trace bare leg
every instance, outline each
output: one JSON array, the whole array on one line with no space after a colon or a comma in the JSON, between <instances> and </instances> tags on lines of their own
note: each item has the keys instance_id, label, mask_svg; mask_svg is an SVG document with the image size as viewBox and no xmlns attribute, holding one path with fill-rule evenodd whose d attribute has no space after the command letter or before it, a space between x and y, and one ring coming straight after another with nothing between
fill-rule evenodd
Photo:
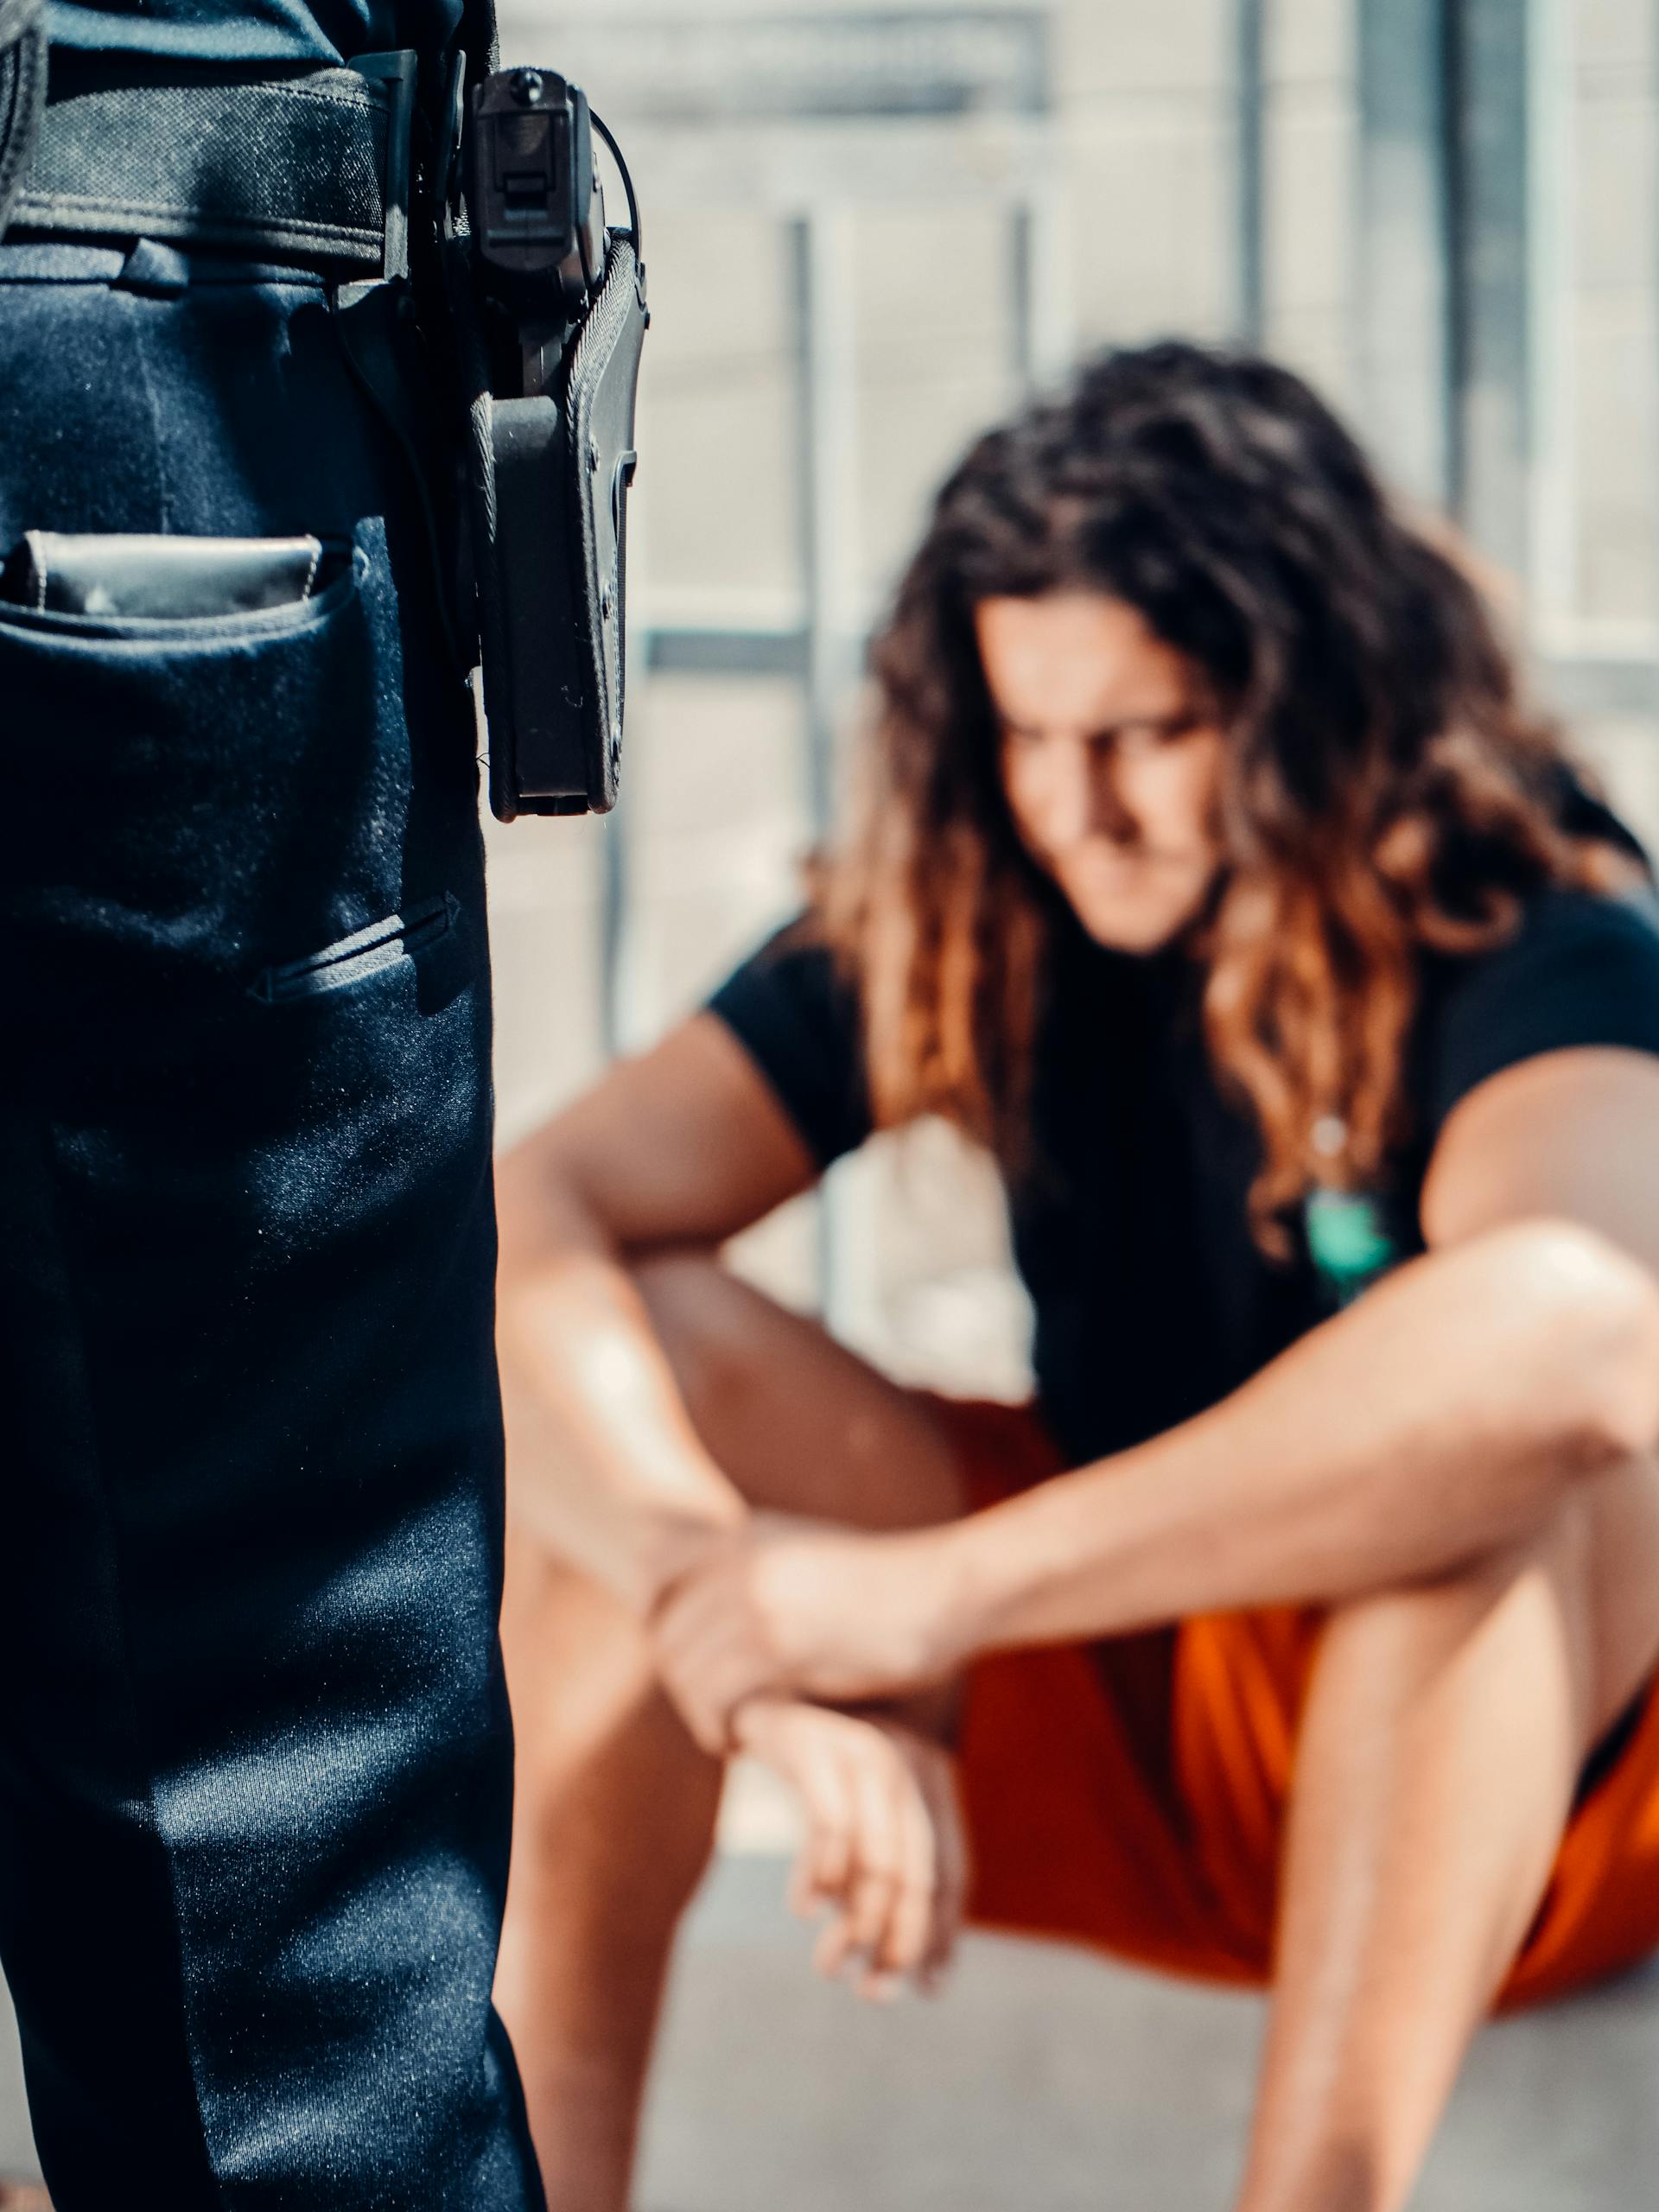
<instances>
[{"instance_id":1,"label":"bare leg","mask_svg":"<svg viewBox=\"0 0 1659 2212\"><path fill-rule=\"evenodd\" d=\"M1581 1754L1641 1681L1659 1648L1659 1491L1644 1472L1571 1496L1536 1543L1463 1575L1341 1605L1332 1616L1299 1745L1272 2020L1241 2212L1386 2212L1402 2204L1469 2038L1530 1920L1556 1847ZM553 2212L620 2212L673 1927L706 1861L719 1781L656 1691L639 1630L621 1606L557 1566L522 1532L512 1542L505 1630L521 1749L514 1875L498 1993L520 2055ZM915 1526L963 1510L950 1449L913 1402L822 1336L696 1257L673 1257L642 1268L639 1281L700 1433L739 1487L757 1502L870 1527Z\"/></svg>"},{"instance_id":2,"label":"bare leg","mask_svg":"<svg viewBox=\"0 0 1659 2212\"><path fill-rule=\"evenodd\" d=\"M551 2212L623 2212L644 2083L675 1926L706 1865L718 1802L720 1768L696 1748L658 1689L639 1627L620 1602L554 1560L511 1516L503 1629L518 1746L512 1878L495 1993L518 2052ZM950 1517L964 1510L959 1476L948 1444L915 1402L804 1319L785 1313L703 1257L677 1255L644 1264L637 1278L699 1435L735 1485L755 1503L873 1528L900 1529Z\"/></svg>"},{"instance_id":3,"label":"bare leg","mask_svg":"<svg viewBox=\"0 0 1659 2212\"><path fill-rule=\"evenodd\" d=\"M1535 1546L1440 1583L1355 1601L1332 1615L1299 1741L1270 2023L1241 2212L1391 2212L1405 2203L1470 2038L1526 1933L1548 1877L1584 1752L1641 1684L1659 1648L1659 1488L1647 1470L1618 1475L1568 1503Z\"/></svg>"}]
</instances>

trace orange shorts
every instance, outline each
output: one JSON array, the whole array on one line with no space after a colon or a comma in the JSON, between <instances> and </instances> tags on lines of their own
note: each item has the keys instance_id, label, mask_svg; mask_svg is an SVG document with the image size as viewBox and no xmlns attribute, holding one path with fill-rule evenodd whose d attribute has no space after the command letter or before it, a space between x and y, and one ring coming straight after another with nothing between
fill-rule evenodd
<instances>
[{"instance_id":1,"label":"orange shorts","mask_svg":"<svg viewBox=\"0 0 1659 2212\"><path fill-rule=\"evenodd\" d=\"M1147 1967L1224 1982L1261 1985L1269 1972L1280 1847L1298 1719L1321 1623L1317 1609L1278 1608L1189 1618L1160 1635L994 1656L971 1669L963 1725L961 1774L975 1872L970 1916L998 1929L1088 1943ZM1659 1948L1659 1695L1649 1694L1629 1739L1573 1811L1542 1904L1497 2001L1505 2007L1542 1999L1627 1966ZM1060 1471L1061 1459L1034 1413L1025 1408L935 1401L963 1463L975 1506L989 1505Z\"/></svg>"}]
</instances>

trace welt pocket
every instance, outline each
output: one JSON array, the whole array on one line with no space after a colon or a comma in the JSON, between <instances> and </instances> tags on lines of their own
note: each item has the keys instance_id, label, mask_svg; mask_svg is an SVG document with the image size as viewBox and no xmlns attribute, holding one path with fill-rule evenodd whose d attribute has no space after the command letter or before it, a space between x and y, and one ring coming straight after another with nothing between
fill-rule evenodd
<instances>
[{"instance_id":1,"label":"welt pocket","mask_svg":"<svg viewBox=\"0 0 1659 2212\"><path fill-rule=\"evenodd\" d=\"M323 629L346 604L359 594L367 566L359 552L345 572L310 594L274 605L195 614L111 614L70 612L22 605L0 596L0 630L21 638L72 645L105 645L115 648L158 646L207 652L220 646L256 645Z\"/></svg>"},{"instance_id":2,"label":"welt pocket","mask_svg":"<svg viewBox=\"0 0 1659 2212\"><path fill-rule=\"evenodd\" d=\"M392 968L442 944L455 933L463 910L454 895L448 892L367 926L302 958L267 967L251 987L251 995L269 1005L306 999L352 987L379 971Z\"/></svg>"}]
</instances>

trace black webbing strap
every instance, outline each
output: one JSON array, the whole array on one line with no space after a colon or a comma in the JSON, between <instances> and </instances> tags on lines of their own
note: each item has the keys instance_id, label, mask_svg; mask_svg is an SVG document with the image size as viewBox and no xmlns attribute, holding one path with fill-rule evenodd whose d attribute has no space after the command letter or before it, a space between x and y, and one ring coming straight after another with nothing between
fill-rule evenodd
<instances>
[{"instance_id":1,"label":"black webbing strap","mask_svg":"<svg viewBox=\"0 0 1659 2212\"><path fill-rule=\"evenodd\" d=\"M43 0L0 0L0 234L3 233L22 175L32 156L45 89L47 55Z\"/></svg>"},{"instance_id":2,"label":"black webbing strap","mask_svg":"<svg viewBox=\"0 0 1659 2212\"><path fill-rule=\"evenodd\" d=\"M10 217L12 231L142 235L168 242L219 245L260 257L335 261L366 273L401 274L405 248L414 55L363 57L358 66L243 83L207 73L174 76L171 81L61 82L57 63L35 152Z\"/></svg>"}]
</instances>

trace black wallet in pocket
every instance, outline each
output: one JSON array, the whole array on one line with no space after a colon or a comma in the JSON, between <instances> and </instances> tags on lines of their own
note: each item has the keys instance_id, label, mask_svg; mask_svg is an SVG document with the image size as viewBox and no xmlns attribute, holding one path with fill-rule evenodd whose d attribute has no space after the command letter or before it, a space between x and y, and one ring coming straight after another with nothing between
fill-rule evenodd
<instances>
[{"instance_id":1,"label":"black wallet in pocket","mask_svg":"<svg viewBox=\"0 0 1659 2212\"><path fill-rule=\"evenodd\" d=\"M194 620L269 610L305 602L342 573L351 556L350 546L312 537L239 538L154 534L69 534L35 530L27 532L0 567L0 600L36 611L116 620Z\"/></svg>"}]
</instances>

